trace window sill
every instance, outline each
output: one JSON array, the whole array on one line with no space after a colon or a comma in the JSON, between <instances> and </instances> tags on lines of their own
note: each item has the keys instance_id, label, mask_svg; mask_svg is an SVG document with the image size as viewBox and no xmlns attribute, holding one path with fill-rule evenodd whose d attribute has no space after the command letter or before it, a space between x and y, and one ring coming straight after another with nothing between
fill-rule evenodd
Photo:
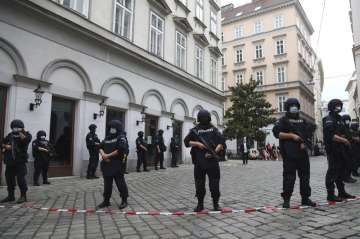
<instances>
[{"instance_id":1,"label":"window sill","mask_svg":"<svg viewBox=\"0 0 360 239\"><path fill-rule=\"evenodd\" d=\"M191 12L189 8L183 3L179 0L175 0L176 4L182 8L186 13L187 14L189 14Z\"/></svg>"},{"instance_id":2,"label":"window sill","mask_svg":"<svg viewBox=\"0 0 360 239\"><path fill-rule=\"evenodd\" d=\"M194 17L195 22L200 25L203 29L206 29L207 27L203 22L203 21L196 17Z\"/></svg>"},{"instance_id":3,"label":"window sill","mask_svg":"<svg viewBox=\"0 0 360 239\"><path fill-rule=\"evenodd\" d=\"M242 62L236 62L235 61L234 66L240 66L245 64L245 61L240 61Z\"/></svg>"},{"instance_id":4,"label":"window sill","mask_svg":"<svg viewBox=\"0 0 360 239\"><path fill-rule=\"evenodd\" d=\"M287 53L283 53L281 54L276 54L275 53L274 58L282 58L287 56Z\"/></svg>"},{"instance_id":5,"label":"window sill","mask_svg":"<svg viewBox=\"0 0 360 239\"><path fill-rule=\"evenodd\" d=\"M218 42L220 39L216 34L211 31L210 30L209 35L212 37Z\"/></svg>"},{"instance_id":6,"label":"window sill","mask_svg":"<svg viewBox=\"0 0 360 239\"><path fill-rule=\"evenodd\" d=\"M261 57L263 58L259 58L253 59L253 62L257 63L265 61L265 57Z\"/></svg>"}]
</instances>

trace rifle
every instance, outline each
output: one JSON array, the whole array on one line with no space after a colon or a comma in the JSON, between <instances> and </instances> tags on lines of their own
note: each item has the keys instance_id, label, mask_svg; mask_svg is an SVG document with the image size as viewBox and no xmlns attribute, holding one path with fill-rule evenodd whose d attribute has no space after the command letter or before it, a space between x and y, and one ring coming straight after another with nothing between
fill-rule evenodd
<instances>
[{"instance_id":1,"label":"rifle","mask_svg":"<svg viewBox=\"0 0 360 239\"><path fill-rule=\"evenodd\" d=\"M205 146L207 151L210 152L210 153L214 158L215 159L219 161L221 158L215 151L202 136L200 136L198 132L194 129L191 129L191 132L193 132L200 142L201 143Z\"/></svg>"},{"instance_id":2,"label":"rifle","mask_svg":"<svg viewBox=\"0 0 360 239\"><path fill-rule=\"evenodd\" d=\"M304 135L297 130L296 129L292 123L290 122L289 121L291 128L291 132L299 136L303 140L302 144L303 142L307 147L308 149L312 149L312 142Z\"/></svg>"}]
</instances>

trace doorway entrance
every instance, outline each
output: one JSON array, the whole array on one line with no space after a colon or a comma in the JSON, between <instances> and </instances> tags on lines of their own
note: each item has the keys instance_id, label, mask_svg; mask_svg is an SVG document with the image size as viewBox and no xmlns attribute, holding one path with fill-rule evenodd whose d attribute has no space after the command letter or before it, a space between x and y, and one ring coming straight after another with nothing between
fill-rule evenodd
<instances>
[{"instance_id":1,"label":"doorway entrance","mask_svg":"<svg viewBox=\"0 0 360 239\"><path fill-rule=\"evenodd\" d=\"M179 163L183 163L182 158L182 136L183 122L179 121L173 121L172 128L173 126L173 137L175 140L175 141L179 147L180 150L177 153L177 162Z\"/></svg>"},{"instance_id":2,"label":"doorway entrance","mask_svg":"<svg viewBox=\"0 0 360 239\"><path fill-rule=\"evenodd\" d=\"M6 108L7 88L3 87L0 86L0 142L2 142L4 136L5 130L5 122ZM0 152L0 185L2 185L1 179L2 169L2 162L3 162L2 158L2 154Z\"/></svg>"},{"instance_id":3,"label":"doorway entrance","mask_svg":"<svg viewBox=\"0 0 360 239\"><path fill-rule=\"evenodd\" d=\"M68 176L72 176L73 156L73 141L74 117L75 101L52 96L52 103L50 125L50 134L49 139L51 144L55 146L56 156L50 160L49 175L51 177Z\"/></svg>"},{"instance_id":4,"label":"doorway entrance","mask_svg":"<svg viewBox=\"0 0 360 239\"><path fill-rule=\"evenodd\" d=\"M156 154L156 148L154 142L154 138L157 132L158 126L158 117L150 115L146 115L145 118L145 138L146 142L148 145L147 160L147 164L150 165L154 165Z\"/></svg>"}]
</instances>

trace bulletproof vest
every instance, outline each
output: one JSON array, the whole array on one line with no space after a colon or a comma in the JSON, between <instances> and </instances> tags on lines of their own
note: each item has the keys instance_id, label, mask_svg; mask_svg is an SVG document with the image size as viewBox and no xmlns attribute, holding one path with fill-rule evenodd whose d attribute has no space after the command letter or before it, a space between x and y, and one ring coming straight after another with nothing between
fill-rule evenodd
<instances>
[{"instance_id":1,"label":"bulletproof vest","mask_svg":"<svg viewBox=\"0 0 360 239\"><path fill-rule=\"evenodd\" d=\"M5 143L9 143L12 147L12 150L8 151L4 154L4 161L6 165L21 163L26 163L28 158L28 153L27 153L30 140L31 140L31 135L27 132L25 132L28 141L29 142L20 144L20 135L11 133L6 137L5 141L8 141Z\"/></svg>"},{"instance_id":2,"label":"bulletproof vest","mask_svg":"<svg viewBox=\"0 0 360 239\"><path fill-rule=\"evenodd\" d=\"M136 147L138 151L142 151L143 150L140 146L144 144L144 139L142 137L138 137L136 140Z\"/></svg>"}]
</instances>

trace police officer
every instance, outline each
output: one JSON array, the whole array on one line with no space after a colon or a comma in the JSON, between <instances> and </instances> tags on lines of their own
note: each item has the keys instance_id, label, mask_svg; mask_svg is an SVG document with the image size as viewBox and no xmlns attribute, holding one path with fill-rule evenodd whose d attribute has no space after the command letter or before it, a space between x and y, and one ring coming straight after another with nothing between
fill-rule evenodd
<instances>
[{"instance_id":1,"label":"police officer","mask_svg":"<svg viewBox=\"0 0 360 239\"><path fill-rule=\"evenodd\" d=\"M51 184L48 180L48 171L50 158L53 156L54 149L53 148L50 144L48 140L46 140L46 132L42 130L41 130L37 132L37 136L35 140L33 141L32 146L32 152L35 160L34 161L34 166L33 185L36 186L40 186L39 182L39 178L40 174L42 174L43 182L43 184Z\"/></svg>"},{"instance_id":2,"label":"police officer","mask_svg":"<svg viewBox=\"0 0 360 239\"><path fill-rule=\"evenodd\" d=\"M294 98L289 98L285 103L286 114L276 123L273 129L274 136L279 139L281 153L283 157L283 191L281 195L284 201L283 204L283 208L290 208L290 199L292 195L296 178L296 171L300 179L300 192L302 199L301 204L307 206L317 206L309 197L311 196L310 179L310 165L308 151L310 144L311 135L309 133L309 129L308 125L304 119L300 118L300 104L298 100Z\"/></svg>"},{"instance_id":3,"label":"police officer","mask_svg":"<svg viewBox=\"0 0 360 239\"><path fill-rule=\"evenodd\" d=\"M155 170L158 170L158 164L160 160L160 169L166 169L163 164L164 162L164 152L166 151L166 147L164 142L163 133L164 131L160 129L155 137L156 156L155 161Z\"/></svg>"},{"instance_id":4,"label":"police officer","mask_svg":"<svg viewBox=\"0 0 360 239\"><path fill-rule=\"evenodd\" d=\"M171 167L178 167L177 164L177 153L179 150L179 146L176 141L174 137L173 138L172 136L170 145L171 157Z\"/></svg>"},{"instance_id":5,"label":"police officer","mask_svg":"<svg viewBox=\"0 0 360 239\"><path fill-rule=\"evenodd\" d=\"M123 164L124 170L124 174L128 174L129 172L127 170L127 163L129 152L129 145L127 137L127 133L125 131L121 131L121 133L126 142L126 149L127 149L125 153L124 151Z\"/></svg>"},{"instance_id":6,"label":"police officer","mask_svg":"<svg viewBox=\"0 0 360 239\"><path fill-rule=\"evenodd\" d=\"M27 173L27 169L26 164L28 159L28 155L27 150L32 138L31 134L24 129L24 123L20 120L16 119L11 122L11 126L12 132L7 135L3 141L2 146L2 152L4 155L4 162L6 165L5 175L6 179L8 194L6 198L1 201L1 203L10 202L15 200L14 192L15 190L16 180L20 189L21 195L17 202L18 203L22 203L27 201L26 195L27 189L27 185L25 177Z\"/></svg>"},{"instance_id":7,"label":"police officer","mask_svg":"<svg viewBox=\"0 0 360 239\"><path fill-rule=\"evenodd\" d=\"M99 149L100 141L96 133L96 128L98 127L94 124L91 124L89 127L90 132L87 134L86 139L86 145L89 152L89 162L87 172L87 179L94 179L98 178L95 174L98 166L99 158Z\"/></svg>"},{"instance_id":8,"label":"police officer","mask_svg":"<svg viewBox=\"0 0 360 239\"><path fill-rule=\"evenodd\" d=\"M342 153L345 160L345 166L346 164L345 171L345 177L344 182L349 183L355 183L357 180L351 177L351 173L352 171L355 167L352 153L353 149L353 143L352 136L350 128L351 118L348 114L346 114L341 116L343 123L344 129L344 134L343 136L349 140L351 144L352 145L348 146L342 147Z\"/></svg>"},{"instance_id":9,"label":"police officer","mask_svg":"<svg viewBox=\"0 0 360 239\"><path fill-rule=\"evenodd\" d=\"M138 137L136 140L137 158L137 166L136 168L137 172L140 172L140 168L143 163L143 170L144 172L148 172L147 167L146 156L147 150L148 152L147 146L144 140L143 135L144 137L144 133L143 131L139 131L138 133Z\"/></svg>"},{"instance_id":10,"label":"police officer","mask_svg":"<svg viewBox=\"0 0 360 239\"><path fill-rule=\"evenodd\" d=\"M220 173L220 169L217 154L223 150L225 145L225 141L218 129L211 124L211 117L209 112L205 110L200 110L197 116L198 125L193 128L185 138L184 141L186 147L191 147L191 154L194 166L194 172L196 195L198 203L193 212L201 212L204 208L204 199L206 192L205 186L207 174L209 178L209 186L213 203L214 210L218 211L221 210L219 206L220 190L219 191ZM211 147L210 151L208 147Z\"/></svg>"},{"instance_id":11,"label":"police officer","mask_svg":"<svg viewBox=\"0 0 360 239\"><path fill-rule=\"evenodd\" d=\"M123 133L122 132L122 125L120 121L116 120L112 120L109 124L107 129L106 138L101 142L100 147L100 154L102 158L101 165L101 170L103 174L104 182L104 199L102 203L97 206L97 208L102 208L110 206L110 200L112 192L113 181L115 181L117 187L119 192L122 199L121 203L119 207L121 209L127 207L128 189L125 181L124 172L125 171L123 161L124 156L127 151L127 143Z\"/></svg>"},{"instance_id":12,"label":"police officer","mask_svg":"<svg viewBox=\"0 0 360 239\"><path fill-rule=\"evenodd\" d=\"M343 182L345 178L345 173L346 167L341 148L350 146L349 140L344 137L344 125L341 118L339 114L341 112L343 104L341 100L337 99L333 99L328 103L328 107L329 113L323 120L323 131L325 147L327 153L328 165L328 169L326 175L327 200L339 202L345 199L356 198L345 191L345 187ZM335 195L335 187L335 183L338 190L338 196Z\"/></svg>"},{"instance_id":13,"label":"police officer","mask_svg":"<svg viewBox=\"0 0 360 239\"><path fill-rule=\"evenodd\" d=\"M358 172L359 165L360 159L360 140L359 125L359 121L357 120L353 120L350 125L350 132L352 136L351 145L351 153L353 160L354 166L352 170L352 175L356 177L358 177L360 176Z\"/></svg>"}]
</instances>

